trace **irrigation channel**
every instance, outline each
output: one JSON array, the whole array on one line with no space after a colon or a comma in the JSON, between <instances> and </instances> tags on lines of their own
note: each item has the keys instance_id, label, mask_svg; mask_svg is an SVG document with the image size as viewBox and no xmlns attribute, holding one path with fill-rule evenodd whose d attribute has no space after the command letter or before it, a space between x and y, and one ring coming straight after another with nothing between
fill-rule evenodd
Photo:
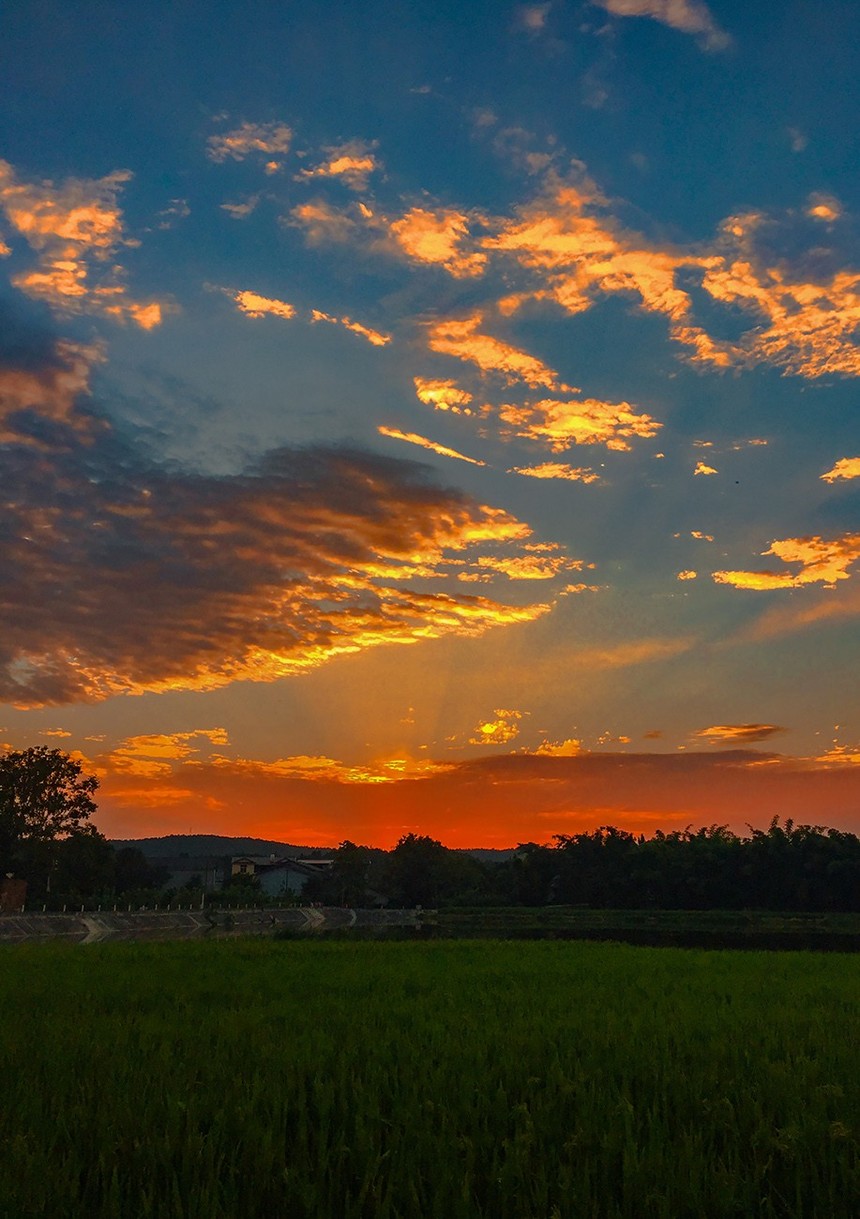
<instances>
[{"instance_id":1,"label":"irrigation channel","mask_svg":"<svg viewBox=\"0 0 860 1219\"><path fill-rule=\"evenodd\" d=\"M356 909L310 906L304 907L193 910L81 911L70 913L21 912L0 914L0 943L63 941L84 944L111 941L214 939L251 935L288 939L294 938L383 939L416 941L453 939L613 941L648 947L860 952L860 914L783 913L762 911L671 911L595 910L572 907L552 907L530 910L520 908L487 910L461 908L437 911L414 909Z\"/></svg>"}]
</instances>

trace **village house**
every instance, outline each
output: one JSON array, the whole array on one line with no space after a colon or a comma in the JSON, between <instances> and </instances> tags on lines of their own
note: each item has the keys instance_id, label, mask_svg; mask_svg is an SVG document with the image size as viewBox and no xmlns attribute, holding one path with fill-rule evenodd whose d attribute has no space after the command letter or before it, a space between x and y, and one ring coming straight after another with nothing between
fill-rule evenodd
<instances>
[{"instance_id":1,"label":"village house","mask_svg":"<svg viewBox=\"0 0 860 1219\"><path fill-rule=\"evenodd\" d=\"M253 855L233 856L231 863L231 877L248 876L258 881L262 892L268 897L297 896L301 894L308 879L331 868L333 860L327 859L280 857L273 854L266 856Z\"/></svg>"}]
</instances>

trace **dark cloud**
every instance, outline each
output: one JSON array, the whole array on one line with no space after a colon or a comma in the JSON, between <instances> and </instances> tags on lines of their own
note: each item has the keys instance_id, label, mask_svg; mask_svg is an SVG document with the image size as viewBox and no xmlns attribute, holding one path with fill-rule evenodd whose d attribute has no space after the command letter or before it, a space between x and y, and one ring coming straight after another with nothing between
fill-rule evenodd
<instances>
[{"instance_id":1,"label":"dark cloud","mask_svg":"<svg viewBox=\"0 0 860 1219\"><path fill-rule=\"evenodd\" d=\"M474 548L516 545L529 531L512 517L433 483L424 466L341 447L279 448L241 474L211 475L163 465L119 435L93 410L87 387L89 353L68 344L40 342L23 356L0 358L0 560L4 589L0 612L0 699L24 706L103 697L116 692L214 687L237 679L270 680L382 642L407 642L445 633L478 634L493 624L529 620L547 606L512 607L447 589L445 559L453 553L477 561Z\"/></svg>"}]
</instances>

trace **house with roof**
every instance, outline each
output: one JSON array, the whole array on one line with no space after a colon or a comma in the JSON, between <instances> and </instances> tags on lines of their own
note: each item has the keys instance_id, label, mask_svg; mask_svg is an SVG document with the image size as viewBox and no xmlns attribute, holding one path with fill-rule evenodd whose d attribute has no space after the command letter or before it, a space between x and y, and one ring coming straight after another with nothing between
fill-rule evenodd
<instances>
[{"instance_id":1,"label":"house with roof","mask_svg":"<svg viewBox=\"0 0 860 1219\"><path fill-rule=\"evenodd\" d=\"M262 892L269 897L295 897L301 894L309 878L331 868L333 863L332 859L280 857L273 854L268 856L251 855L233 856L231 863L231 877L248 876L258 881Z\"/></svg>"}]
</instances>

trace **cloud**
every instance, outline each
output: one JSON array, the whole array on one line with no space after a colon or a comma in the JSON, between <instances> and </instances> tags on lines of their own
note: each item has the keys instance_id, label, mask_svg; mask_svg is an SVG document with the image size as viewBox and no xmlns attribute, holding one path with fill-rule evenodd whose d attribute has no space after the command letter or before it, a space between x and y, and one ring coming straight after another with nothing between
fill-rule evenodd
<instances>
[{"instance_id":1,"label":"cloud","mask_svg":"<svg viewBox=\"0 0 860 1219\"><path fill-rule=\"evenodd\" d=\"M500 419L514 435L546 444L554 453L560 453L577 444L604 444L609 450L630 451L632 438L651 438L662 425L645 413L637 414L635 408L628 403L611 403L590 399L578 401L564 401L545 399L525 406L504 405L499 408Z\"/></svg>"},{"instance_id":2,"label":"cloud","mask_svg":"<svg viewBox=\"0 0 860 1219\"><path fill-rule=\"evenodd\" d=\"M128 737L119 746L95 759L95 770L100 777L119 774L146 778L166 775L172 773L172 763L186 761L199 752L201 740L209 741L210 746L222 746L229 743L226 729L214 728L167 734L147 734Z\"/></svg>"},{"instance_id":3,"label":"cloud","mask_svg":"<svg viewBox=\"0 0 860 1219\"><path fill-rule=\"evenodd\" d=\"M391 340L391 336L375 330L353 320L347 316L337 317L315 309L311 313L311 322L324 322L341 326L363 338L372 345L380 347L389 344Z\"/></svg>"},{"instance_id":4,"label":"cloud","mask_svg":"<svg viewBox=\"0 0 860 1219\"><path fill-rule=\"evenodd\" d=\"M735 634L732 642L758 642L803 630L809 627L822 625L860 616L860 587L842 585L829 589L815 599L809 600L810 594L800 602L792 600L786 604L773 605L756 620Z\"/></svg>"},{"instance_id":5,"label":"cloud","mask_svg":"<svg viewBox=\"0 0 860 1219\"><path fill-rule=\"evenodd\" d=\"M432 323L428 326L427 339L430 349L475 364L485 373L496 373L507 383L522 381L531 386L558 387L558 374L535 357L494 337L481 332L484 317L481 312L476 312L462 319L448 319Z\"/></svg>"},{"instance_id":6,"label":"cloud","mask_svg":"<svg viewBox=\"0 0 860 1219\"><path fill-rule=\"evenodd\" d=\"M478 466L485 466L486 463L481 460L469 457L456 450L432 441L415 433L406 433L394 428L383 426L378 426L377 430L380 435L415 445L440 455L460 460Z\"/></svg>"},{"instance_id":7,"label":"cloud","mask_svg":"<svg viewBox=\"0 0 860 1219\"><path fill-rule=\"evenodd\" d=\"M793 538L774 541L762 555L772 555L785 563L801 565L796 573L780 571L718 571L713 573L714 581L741 589L763 590L794 588L818 582L832 588L837 581L848 579L850 575L848 570L860 557L860 533L829 539L819 537Z\"/></svg>"},{"instance_id":8,"label":"cloud","mask_svg":"<svg viewBox=\"0 0 860 1219\"><path fill-rule=\"evenodd\" d=\"M552 5L550 0L549 2L521 5L516 11L515 17L516 23L519 28L532 35L540 33L544 30Z\"/></svg>"},{"instance_id":9,"label":"cloud","mask_svg":"<svg viewBox=\"0 0 860 1219\"><path fill-rule=\"evenodd\" d=\"M343 182L353 190L362 191L367 188L369 176L382 168L374 154L375 144L354 140L346 143L325 148L326 159L313 167L301 170L297 177L301 179L334 178Z\"/></svg>"},{"instance_id":10,"label":"cloud","mask_svg":"<svg viewBox=\"0 0 860 1219\"><path fill-rule=\"evenodd\" d=\"M516 738L519 734L518 722L522 717L522 712L515 710L497 709L492 713L496 718L480 722L473 730L474 735L469 739L469 743L475 745L493 745L504 744Z\"/></svg>"},{"instance_id":11,"label":"cloud","mask_svg":"<svg viewBox=\"0 0 860 1219\"><path fill-rule=\"evenodd\" d=\"M66 179L61 185L50 181L24 182L8 162L0 160L0 205L10 224L38 255L35 266L12 277L12 284L28 295L44 301L60 313L93 312L121 322L130 320L146 330L160 324L165 305L155 302L141 303L128 299L123 269L117 262L118 249L140 244L125 235L118 194L133 175L127 170L118 170L100 179Z\"/></svg>"},{"instance_id":12,"label":"cloud","mask_svg":"<svg viewBox=\"0 0 860 1219\"><path fill-rule=\"evenodd\" d=\"M441 411L449 411L455 414L472 414L468 405L473 399L473 395L460 387L452 380L415 377L414 382L417 396L421 402Z\"/></svg>"},{"instance_id":13,"label":"cloud","mask_svg":"<svg viewBox=\"0 0 860 1219\"><path fill-rule=\"evenodd\" d=\"M565 757L576 757L583 752L581 739L569 738L556 742L544 741L533 752L538 756Z\"/></svg>"},{"instance_id":14,"label":"cloud","mask_svg":"<svg viewBox=\"0 0 860 1219\"><path fill-rule=\"evenodd\" d=\"M0 444L21 444L42 445L45 420L85 436L92 433L96 425L92 416L78 409L79 402L88 392L92 365L101 357L99 349L62 341L48 341L34 357L19 351L0 359Z\"/></svg>"},{"instance_id":15,"label":"cloud","mask_svg":"<svg viewBox=\"0 0 860 1219\"><path fill-rule=\"evenodd\" d=\"M477 250L463 250L463 244L469 241L469 215L454 209L440 208L432 211L424 208L416 207L388 225L388 233L408 257L418 262L440 265L457 279L481 275L487 263L487 255Z\"/></svg>"},{"instance_id":16,"label":"cloud","mask_svg":"<svg viewBox=\"0 0 860 1219\"><path fill-rule=\"evenodd\" d=\"M698 730L693 735L714 744L727 744L741 745L765 740L785 731L783 727L771 724L752 723L740 724L716 725Z\"/></svg>"},{"instance_id":17,"label":"cloud","mask_svg":"<svg viewBox=\"0 0 860 1219\"><path fill-rule=\"evenodd\" d=\"M244 202L237 203L225 202L220 205L221 210L226 211L231 218L235 220L244 220L256 210L262 196L259 193L248 197Z\"/></svg>"},{"instance_id":18,"label":"cloud","mask_svg":"<svg viewBox=\"0 0 860 1219\"><path fill-rule=\"evenodd\" d=\"M289 151L291 145L293 133L290 127L283 123L275 122L256 124L246 122L232 130L209 137L207 141L207 154L210 160L220 164L230 160L241 161L256 152L270 158L278 157L274 162L275 168L279 167L280 161Z\"/></svg>"},{"instance_id":19,"label":"cloud","mask_svg":"<svg viewBox=\"0 0 860 1219\"><path fill-rule=\"evenodd\" d=\"M528 555L529 528L510 514L433 483L427 467L342 447L278 448L238 475L208 475L161 465L134 450L99 417L83 393L69 401L69 421L53 418L57 355L46 353L44 417L34 410L7 416L6 429L28 433L38 427L40 442L0 445L0 561L5 581L0 613L0 701L30 706L99 699L118 693L213 688L238 680L268 681L306 671L334 657L389 643L405 644L446 635L476 636L496 626L528 622L550 611L552 600L513 605L465 593L456 576L463 563L476 569L481 556ZM98 420L90 431L75 425L77 417ZM422 582L428 575L439 588L431 593Z\"/></svg>"},{"instance_id":20,"label":"cloud","mask_svg":"<svg viewBox=\"0 0 860 1219\"><path fill-rule=\"evenodd\" d=\"M304 231L306 241L313 246L329 243L343 243L351 240L356 233L357 225L355 217L347 210L338 208L321 199L316 199L292 208L290 215L290 223Z\"/></svg>"},{"instance_id":21,"label":"cloud","mask_svg":"<svg viewBox=\"0 0 860 1219\"><path fill-rule=\"evenodd\" d=\"M717 469L700 460L697 462L693 472L695 476L710 476L717 475L718 473Z\"/></svg>"},{"instance_id":22,"label":"cloud","mask_svg":"<svg viewBox=\"0 0 860 1219\"><path fill-rule=\"evenodd\" d=\"M285 319L293 319L296 314L295 306L283 301L264 297L250 290L242 290L234 293L234 299L240 310L252 318L259 319L268 314Z\"/></svg>"},{"instance_id":23,"label":"cloud","mask_svg":"<svg viewBox=\"0 0 860 1219\"><path fill-rule=\"evenodd\" d=\"M696 36L703 47L710 51L724 50L731 45L731 38L716 22L707 6L700 0L591 0L614 16L627 17L648 17L679 31Z\"/></svg>"},{"instance_id":24,"label":"cloud","mask_svg":"<svg viewBox=\"0 0 860 1219\"><path fill-rule=\"evenodd\" d=\"M585 467L575 467L559 462L546 462L535 466L523 467L514 467L507 472L538 479L578 481L588 484L600 481L600 475L592 469Z\"/></svg>"},{"instance_id":25,"label":"cloud","mask_svg":"<svg viewBox=\"0 0 860 1219\"><path fill-rule=\"evenodd\" d=\"M680 581L688 581L696 579L698 574L695 570L683 570L677 573L677 579Z\"/></svg>"},{"instance_id":26,"label":"cloud","mask_svg":"<svg viewBox=\"0 0 860 1219\"><path fill-rule=\"evenodd\" d=\"M839 459L831 469L820 476L822 480L831 483L837 480L843 479L847 480L860 477L860 457Z\"/></svg>"}]
</instances>

